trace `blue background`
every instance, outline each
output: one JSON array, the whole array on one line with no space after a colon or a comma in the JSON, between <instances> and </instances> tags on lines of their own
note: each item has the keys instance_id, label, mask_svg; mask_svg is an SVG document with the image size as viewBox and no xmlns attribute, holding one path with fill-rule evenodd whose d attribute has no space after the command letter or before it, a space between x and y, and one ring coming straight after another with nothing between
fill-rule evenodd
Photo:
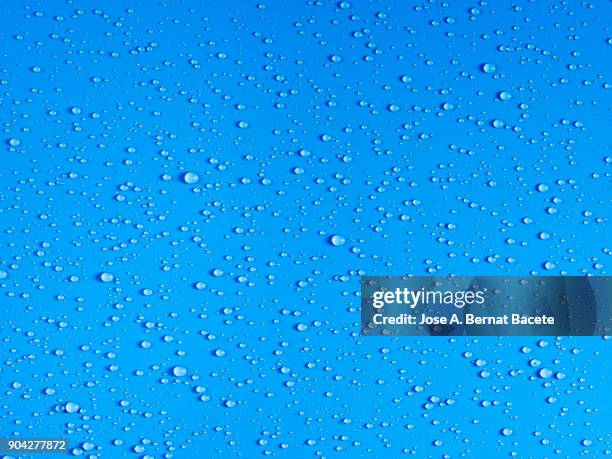
<instances>
[{"instance_id":1,"label":"blue background","mask_svg":"<svg viewBox=\"0 0 612 459\"><path fill-rule=\"evenodd\" d=\"M612 5L607 1L303 2L74 2L2 0L0 24L0 109L3 132L0 173L1 432L3 437L68 436L71 454L90 458L289 457L595 457L612 455L610 420L610 344L607 338L360 338L359 333L359 275L610 274L611 142Z\"/></svg>"}]
</instances>

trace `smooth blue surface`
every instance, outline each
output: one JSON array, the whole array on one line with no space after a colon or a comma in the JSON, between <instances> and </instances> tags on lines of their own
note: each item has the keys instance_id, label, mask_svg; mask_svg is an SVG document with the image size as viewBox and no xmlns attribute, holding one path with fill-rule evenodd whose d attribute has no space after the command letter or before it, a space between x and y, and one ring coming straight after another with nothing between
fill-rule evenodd
<instances>
[{"instance_id":1,"label":"smooth blue surface","mask_svg":"<svg viewBox=\"0 0 612 459\"><path fill-rule=\"evenodd\" d=\"M359 338L359 275L610 274L612 35L610 2L292 2L36 2L0 1L0 109L3 131L0 174L1 435L5 437L68 436L73 455L95 458L320 457L595 457L612 455L609 340L600 338L367 338Z\"/></svg>"}]
</instances>

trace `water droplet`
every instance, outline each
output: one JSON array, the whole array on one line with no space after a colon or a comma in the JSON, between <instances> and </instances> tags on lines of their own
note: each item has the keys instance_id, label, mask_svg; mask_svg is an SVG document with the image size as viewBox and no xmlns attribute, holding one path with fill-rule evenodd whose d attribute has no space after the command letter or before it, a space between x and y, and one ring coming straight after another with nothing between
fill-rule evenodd
<instances>
[{"instance_id":1,"label":"water droplet","mask_svg":"<svg viewBox=\"0 0 612 459\"><path fill-rule=\"evenodd\" d=\"M546 261L543 265L543 267L547 270L552 270L556 268L556 264L555 263L550 261Z\"/></svg>"},{"instance_id":2,"label":"water droplet","mask_svg":"<svg viewBox=\"0 0 612 459\"><path fill-rule=\"evenodd\" d=\"M538 373L541 378L547 379L552 377L553 373L550 369L546 368L541 368Z\"/></svg>"},{"instance_id":3,"label":"water droplet","mask_svg":"<svg viewBox=\"0 0 612 459\"><path fill-rule=\"evenodd\" d=\"M496 67L494 64L490 63L484 63L486 64L482 64L481 69L484 73L489 74L495 73L496 69Z\"/></svg>"},{"instance_id":4,"label":"water droplet","mask_svg":"<svg viewBox=\"0 0 612 459\"><path fill-rule=\"evenodd\" d=\"M99 278L102 282L106 283L111 282L114 280L114 275L110 273L107 272L103 272L99 274Z\"/></svg>"},{"instance_id":5,"label":"water droplet","mask_svg":"<svg viewBox=\"0 0 612 459\"><path fill-rule=\"evenodd\" d=\"M342 246L346 243L346 238L340 235L336 235L338 234L331 236L330 241L332 245L337 247Z\"/></svg>"},{"instance_id":6,"label":"water droplet","mask_svg":"<svg viewBox=\"0 0 612 459\"><path fill-rule=\"evenodd\" d=\"M77 403L70 401L65 404L64 408L66 412L72 414L76 413L79 409L79 405Z\"/></svg>"},{"instance_id":7,"label":"water droplet","mask_svg":"<svg viewBox=\"0 0 612 459\"><path fill-rule=\"evenodd\" d=\"M172 369L172 374L177 377L182 377L186 375L187 374L187 370L185 367L179 366L174 366Z\"/></svg>"},{"instance_id":8,"label":"water droplet","mask_svg":"<svg viewBox=\"0 0 612 459\"><path fill-rule=\"evenodd\" d=\"M194 184L198 182L199 178L198 174L197 174L193 172L186 172L183 176L183 181L187 184L193 185Z\"/></svg>"}]
</instances>

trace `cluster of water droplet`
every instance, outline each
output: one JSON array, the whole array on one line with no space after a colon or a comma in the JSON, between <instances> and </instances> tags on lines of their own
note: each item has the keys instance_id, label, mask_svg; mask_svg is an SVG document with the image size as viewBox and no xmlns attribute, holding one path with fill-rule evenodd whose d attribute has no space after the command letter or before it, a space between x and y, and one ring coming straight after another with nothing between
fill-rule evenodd
<instances>
[{"instance_id":1,"label":"cluster of water droplet","mask_svg":"<svg viewBox=\"0 0 612 459\"><path fill-rule=\"evenodd\" d=\"M534 338L363 338L359 336L360 275L606 274L611 253L609 238L611 153L607 133L610 115L610 4L522 1L512 5L482 0L474 2L283 2L234 5L228 2L153 2L145 5L7 2L0 38L3 51L0 81L4 144L0 182L0 303L2 310L3 437L68 437L73 456L160 458L231 456L326 457L336 456L493 457L571 457L612 454L606 407L610 353L608 339Z\"/></svg>"}]
</instances>

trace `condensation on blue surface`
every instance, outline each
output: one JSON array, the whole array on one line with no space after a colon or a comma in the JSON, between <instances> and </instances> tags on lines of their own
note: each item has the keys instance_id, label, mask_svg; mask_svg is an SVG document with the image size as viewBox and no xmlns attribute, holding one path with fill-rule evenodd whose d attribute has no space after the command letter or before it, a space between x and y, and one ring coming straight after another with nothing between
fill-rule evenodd
<instances>
[{"instance_id":1,"label":"condensation on blue surface","mask_svg":"<svg viewBox=\"0 0 612 459\"><path fill-rule=\"evenodd\" d=\"M607 1L305 2L99 2L2 0L0 32L0 109L2 125L0 192L1 433L3 437L68 436L72 455L92 458L291 457L501 457L566 458L612 456L610 420L610 342L604 338L401 338L362 339L359 335L359 275L610 274L612 5Z\"/></svg>"}]
</instances>

